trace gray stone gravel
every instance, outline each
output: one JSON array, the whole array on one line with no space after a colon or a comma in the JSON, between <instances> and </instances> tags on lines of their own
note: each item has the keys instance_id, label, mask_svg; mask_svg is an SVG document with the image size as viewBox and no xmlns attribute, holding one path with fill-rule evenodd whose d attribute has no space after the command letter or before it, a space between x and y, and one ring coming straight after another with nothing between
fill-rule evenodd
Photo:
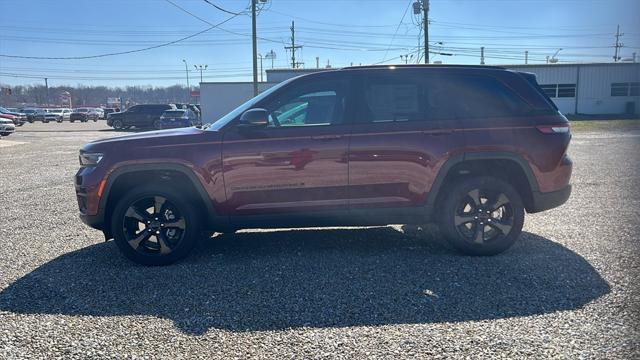
<instances>
[{"instance_id":1,"label":"gray stone gravel","mask_svg":"<svg viewBox=\"0 0 640 360\"><path fill-rule=\"evenodd\" d=\"M83 225L77 217L72 178L77 168L77 148L90 139L116 135L102 124L27 124L15 134L0 140L0 358L169 358L236 359L257 358L503 358L640 358L640 239L640 160L640 133L576 133L570 149L575 164L573 196L564 207L528 216L522 238L509 252L490 258L465 257L452 252L437 239L404 235L400 227L355 228L265 231L246 231L233 235L220 235L200 245L194 257L170 267L144 268L122 259L112 242L105 243L98 232Z\"/></svg>"}]
</instances>

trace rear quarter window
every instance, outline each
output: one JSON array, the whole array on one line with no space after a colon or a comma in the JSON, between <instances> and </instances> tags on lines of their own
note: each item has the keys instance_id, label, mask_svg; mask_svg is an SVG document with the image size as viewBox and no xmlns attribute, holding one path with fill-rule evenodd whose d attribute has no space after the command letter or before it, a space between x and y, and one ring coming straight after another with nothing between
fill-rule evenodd
<instances>
[{"instance_id":1,"label":"rear quarter window","mask_svg":"<svg viewBox=\"0 0 640 360\"><path fill-rule=\"evenodd\" d=\"M521 116L531 112L531 106L516 93L499 80L491 76L475 75L453 75L451 76L439 76L431 78L427 81L427 110L428 118L435 120L487 118Z\"/></svg>"}]
</instances>

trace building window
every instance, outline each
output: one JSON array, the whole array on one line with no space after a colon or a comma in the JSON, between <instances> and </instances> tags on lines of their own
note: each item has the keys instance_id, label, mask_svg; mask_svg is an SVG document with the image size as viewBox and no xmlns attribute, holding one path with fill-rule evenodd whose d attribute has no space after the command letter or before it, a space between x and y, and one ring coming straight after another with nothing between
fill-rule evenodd
<instances>
[{"instance_id":1,"label":"building window","mask_svg":"<svg viewBox=\"0 0 640 360\"><path fill-rule=\"evenodd\" d=\"M636 82L629 83L611 83L611 96L617 97L628 96L636 96L640 95L639 88L640 83Z\"/></svg>"},{"instance_id":2,"label":"building window","mask_svg":"<svg viewBox=\"0 0 640 360\"><path fill-rule=\"evenodd\" d=\"M558 97L575 97L576 93L576 84L558 84Z\"/></svg>"},{"instance_id":3,"label":"building window","mask_svg":"<svg viewBox=\"0 0 640 360\"><path fill-rule=\"evenodd\" d=\"M540 86L544 92L548 97L553 98L557 97L557 85L555 84L550 84L548 85L540 85Z\"/></svg>"},{"instance_id":4,"label":"building window","mask_svg":"<svg viewBox=\"0 0 640 360\"><path fill-rule=\"evenodd\" d=\"M566 97L576 97L576 84L548 84L546 85L540 85L545 94L551 98Z\"/></svg>"}]
</instances>

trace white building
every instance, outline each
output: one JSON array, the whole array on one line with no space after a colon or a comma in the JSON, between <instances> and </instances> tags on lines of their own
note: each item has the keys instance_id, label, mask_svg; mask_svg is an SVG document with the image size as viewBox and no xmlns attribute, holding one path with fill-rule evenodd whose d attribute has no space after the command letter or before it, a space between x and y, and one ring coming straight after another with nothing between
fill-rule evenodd
<instances>
[{"instance_id":1,"label":"white building","mask_svg":"<svg viewBox=\"0 0 640 360\"><path fill-rule=\"evenodd\" d=\"M536 74L537 81L558 107L562 113L592 115L640 114L640 63L618 63L554 64L505 65L504 68ZM200 84L202 113L204 122L219 118L253 96L253 87L251 82L206 82ZM324 69L267 69L267 82L259 83L259 90L263 91L280 82L299 75L326 70Z\"/></svg>"}]
</instances>

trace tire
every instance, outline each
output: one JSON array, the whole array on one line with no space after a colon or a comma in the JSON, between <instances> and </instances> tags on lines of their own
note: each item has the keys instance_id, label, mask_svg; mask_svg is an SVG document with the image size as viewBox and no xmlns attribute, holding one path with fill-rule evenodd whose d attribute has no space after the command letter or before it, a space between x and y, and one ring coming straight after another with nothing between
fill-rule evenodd
<instances>
[{"instance_id":1,"label":"tire","mask_svg":"<svg viewBox=\"0 0 640 360\"><path fill-rule=\"evenodd\" d=\"M113 121L113 125L112 125L114 129L118 130L122 130L124 127L123 121L118 119Z\"/></svg>"},{"instance_id":2,"label":"tire","mask_svg":"<svg viewBox=\"0 0 640 360\"><path fill-rule=\"evenodd\" d=\"M156 130L160 130L162 129L162 125L160 120L156 120L152 123L152 127Z\"/></svg>"},{"instance_id":3,"label":"tire","mask_svg":"<svg viewBox=\"0 0 640 360\"><path fill-rule=\"evenodd\" d=\"M169 188L154 185L135 188L126 193L117 203L111 217L111 229L116 244L123 255L132 261L140 264L152 266L168 265L184 258L190 254L197 242L201 234L201 219L198 210L178 193Z\"/></svg>"},{"instance_id":4,"label":"tire","mask_svg":"<svg viewBox=\"0 0 640 360\"><path fill-rule=\"evenodd\" d=\"M43 120L43 123L49 123L49 120Z\"/></svg>"},{"instance_id":5,"label":"tire","mask_svg":"<svg viewBox=\"0 0 640 360\"><path fill-rule=\"evenodd\" d=\"M509 184L499 179L490 177L480 177L463 180L455 183L450 187L444 190L447 196L442 199L438 208L442 210L440 217L440 228L453 247L465 254L479 256L486 256L499 254L512 246L521 234L524 218L524 208L522 200L518 192Z\"/></svg>"},{"instance_id":6,"label":"tire","mask_svg":"<svg viewBox=\"0 0 640 360\"><path fill-rule=\"evenodd\" d=\"M5 136L5 137L10 135L13 133L7 132L2 132L4 133L0 133L0 136Z\"/></svg>"}]
</instances>

